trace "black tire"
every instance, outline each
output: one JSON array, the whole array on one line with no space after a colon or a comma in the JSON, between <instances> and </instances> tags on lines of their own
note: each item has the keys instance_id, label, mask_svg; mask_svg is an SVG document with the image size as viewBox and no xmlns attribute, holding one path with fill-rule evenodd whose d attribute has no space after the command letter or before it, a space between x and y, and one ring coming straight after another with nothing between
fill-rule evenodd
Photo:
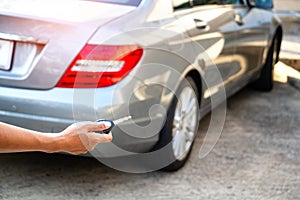
<instances>
[{"instance_id":1,"label":"black tire","mask_svg":"<svg viewBox=\"0 0 300 200\"><path fill-rule=\"evenodd\" d=\"M173 98L172 102L167 114L167 119L165 124L160 134L160 138L159 141L155 147L154 150L164 148L163 158L160 159L167 159L167 163L171 163L170 164L162 169L160 170L167 171L175 171L179 169L184 166L190 155L196 134L197 134L198 125L199 121L199 102L198 97L199 97L196 85L192 78L188 77L181 84L178 89L176 93L176 97ZM197 104L196 113L196 127L194 131L193 130L194 134L193 140L189 148L184 155L184 157L179 159L176 158L172 144L173 142L173 125L176 107L179 101L178 101L177 97L179 98L181 94L186 87L191 88L194 92L196 99L196 106Z\"/></svg>"},{"instance_id":2,"label":"black tire","mask_svg":"<svg viewBox=\"0 0 300 200\"><path fill-rule=\"evenodd\" d=\"M256 81L252 83L252 87L257 90L262 91L268 92L272 90L273 88L273 70L277 60L277 51L278 41L277 37L275 37L269 50L268 53L265 64L264 65L261 72L260 76Z\"/></svg>"}]
</instances>

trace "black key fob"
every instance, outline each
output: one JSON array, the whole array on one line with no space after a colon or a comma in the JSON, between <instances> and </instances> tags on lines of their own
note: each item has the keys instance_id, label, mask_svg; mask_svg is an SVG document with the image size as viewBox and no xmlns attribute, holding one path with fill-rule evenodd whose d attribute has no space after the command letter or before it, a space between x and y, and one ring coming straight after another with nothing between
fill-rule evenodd
<instances>
[{"instance_id":1,"label":"black key fob","mask_svg":"<svg viewBox=\"0 0 300 200\"><path fill-rule=\"evenodd\" d=\"M99 122L109 122L111 125L108 129L102 130L100 133L108 134L112 129L115 125L115 124L112 120L100 119L96 121Z\"/></svg>"}]
</instances>

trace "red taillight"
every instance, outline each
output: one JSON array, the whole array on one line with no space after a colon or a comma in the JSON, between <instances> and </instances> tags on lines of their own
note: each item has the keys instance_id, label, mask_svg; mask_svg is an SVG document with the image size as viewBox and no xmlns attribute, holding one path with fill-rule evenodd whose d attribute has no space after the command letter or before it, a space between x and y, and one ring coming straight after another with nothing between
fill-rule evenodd
<instances>
[{"instance_id":1,"label":"red taillight","mask_svg":"<svg viewBox=\"0 0 300 200\"><path fill-rule=\"evenodd\" d=\"M63 76L57 85L57 87L70 88L90 88L105 87L110 86L115 84L124 78L137 64L141 58L143 54L143 50L141 47L134 45L117 46L107 45L97 45L87 44L82 50L72 63Z\"/></svg>"}]
</instances>

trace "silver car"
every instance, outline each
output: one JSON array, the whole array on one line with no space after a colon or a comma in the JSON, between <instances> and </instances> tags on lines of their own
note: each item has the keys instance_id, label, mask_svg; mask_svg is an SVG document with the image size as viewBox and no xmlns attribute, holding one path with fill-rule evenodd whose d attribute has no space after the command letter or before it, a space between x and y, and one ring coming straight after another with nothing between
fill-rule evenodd
<instances>
[{"instance_id":1,"label":"silver car","mask_svg":"<svg viewBox=\"0 0 300 200\"><path fill-rule=\"evenodd\" d=\"M183 166L189 156L198 127L199 120L215 106L223 102L229 96L248 84L259 90L268 91L272 90L272 76L273 66L277 62L282 38L282 28L279 18L272 13L273 0L92 0L88 1L78 0L16 0L12 1L0 0L0 121L44 132L58 132L75 121L105 119L115 119L130 115L132 119L113 128L114 140L111 144L99 145L95 152L106 158L114 158L134 154L145 155L150 152L160 152L151 156L149 163L157 158L160 165L156 169L176 170Z\"/></svg>"}]
</instances>

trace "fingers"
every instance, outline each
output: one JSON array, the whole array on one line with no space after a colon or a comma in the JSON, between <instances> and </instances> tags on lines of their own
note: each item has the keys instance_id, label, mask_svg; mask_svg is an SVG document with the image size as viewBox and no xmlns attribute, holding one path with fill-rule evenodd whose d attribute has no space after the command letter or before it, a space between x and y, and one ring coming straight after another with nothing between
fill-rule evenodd
<instances>
[{"instance_id":1,"label":"fingers","mask_svg":"<svg viewBox=\"0 0 300 200\"><path fill-rule=\"evenodd\" d=\"M77 154L79 154L86 153L86 152L94 150L95 147L100 143L104 143L111 142L113 138L111 132L108 134L102 134L91 132L88 135L88 141L86 141L83 143L84 147L84 151L79 151L74 153Z\"/></svg>"},{"instance_id":2,"label":"fingers","mask_svg":"<svg viewBox=\"0 0 300 200\"><path fill-rule=\"evenodd\" d=\"M78 124L78 128L83 128L88 130L88 132L102 131L107 129L110 128L111 124L106 122L81 122Z\"/></svg>"},{"instance_id":3,"label":"fingers","mask_svg":"<svg viewBox=\"0 0 300 200\"><path fill-rule=\"evenodd\" d=\"M110 128L110 123L109 125L104 123L90 122L80 122L72 125L68 130L64 132L64 138L66 138L68 142L65 143L65 145L64 152L68 152L76 155L85 153L94 149L97 144L111 142L113 138L112 139L112 134L111 132L107 134L101 134L94 132L97 131L101 131Z\"/></svg>"},{"instance_id":4,"label":"fingers","mask_svg":"<svg viewBox=\"0 0 300 200\"><path fill-rule=\"evenodd\" d=\"M84 135L87 137L87 141L85 142L90 142L94 144L95 142L95 145L102 142L111 142L113 138L112 139L112 134L111 132L107 134L101 134L94 132L97 131L101 131L110 128L111 123L99 122L80 122L80 128L78 128L84 131L80 131L81 133L80 132L81 138L83 134Z\"/></svg>"},{"instance_id":5,"label":"fingers","mask_svg":"<svg viewBox=\"0 0 300 200\"><path fill-rule=\"evenodd\" d=\"M88 153L88 150L80 150L82 151L78 151L66 152L72 155L80 155Z\"/></svg>"},{"instance_id":6,"label":"fingers","mask_svg":"<svg viewBox=\"0 0 300 200\"><path fill-rule=\"evenodd\" d=\"M75 149L73 148L69 151L63 151L74 155L85 154L90 151L94 150L95 147L100 143L104 143L111 142L113 138L111 132L109 134L105 134L93 133L89 132L91 133L88 133L88 137L86 141L81 141L81 144L76 147Z\"/></svg>"},{"instance_id":7,"label":"fingers","mask_svg":"<svg viewBox=\"0 0 300 200\"><path fill-rule=\"evenodd\" d=\"M111 131L109 134L103 134L95 133L91 133L91 137L93 137L93 140L97 143L95 144L107 142L111 142L113 138Z\"/></svg>"}]
</instances>

